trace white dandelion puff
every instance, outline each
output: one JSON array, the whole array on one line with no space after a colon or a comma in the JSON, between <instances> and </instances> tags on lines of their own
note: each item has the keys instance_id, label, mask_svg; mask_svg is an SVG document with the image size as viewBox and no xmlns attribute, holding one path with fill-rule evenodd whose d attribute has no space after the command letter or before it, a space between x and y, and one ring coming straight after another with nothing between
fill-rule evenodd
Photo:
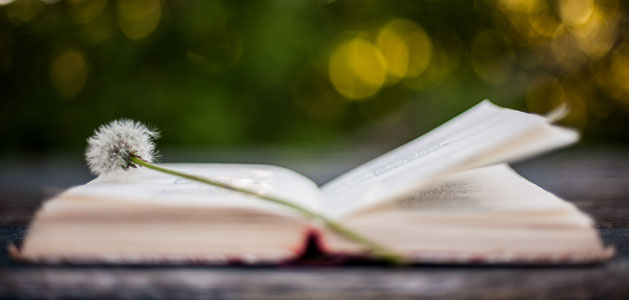
<instances>
[{"instance_id":1,"label":"white dandelion puff","mask_svg":"<svg viewBox=\"0 0 629 300\"><path fill-rule=\"evenodd\" d=\"M88 166L91 172L97 176L108 174L127 169L136 166L129 160L132 155L148 162L153 162L156 155L154 141L159 135L157 131L146 127L142 123L127 119L120 119L101 126L95 131L94 135L87 140L88 144L85 154Z\"/></svg>"}]
</instances>

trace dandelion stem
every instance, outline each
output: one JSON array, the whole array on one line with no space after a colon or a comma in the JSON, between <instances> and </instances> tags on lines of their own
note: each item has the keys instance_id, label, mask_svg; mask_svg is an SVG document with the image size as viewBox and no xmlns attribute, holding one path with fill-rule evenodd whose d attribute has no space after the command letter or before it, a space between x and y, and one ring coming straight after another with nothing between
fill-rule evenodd
<instances>
[{"instance_id":1,"label":"dandelion stem","mask_svg":"<svg viewBox=\"0 0 629 300\"><path fill-rule=\"evenodd\" d=\"M348 239L363 245L376 255L389 262L396 265L400 265L404 263L404 259L392 250L376 242L371 240L360 234L323 215L308 209L292 202L275 197L258 193L247 189L237 187L227 184L202 177L188 174L156 165L145 161L135 156L130 156L129 160L133 163L146 167L153 170L172 175L195 181L202 183L227 189L249 195L275 203L291 208L308 217L314 219L319 219L329 228Z\"/></svg>"}]
</instances>

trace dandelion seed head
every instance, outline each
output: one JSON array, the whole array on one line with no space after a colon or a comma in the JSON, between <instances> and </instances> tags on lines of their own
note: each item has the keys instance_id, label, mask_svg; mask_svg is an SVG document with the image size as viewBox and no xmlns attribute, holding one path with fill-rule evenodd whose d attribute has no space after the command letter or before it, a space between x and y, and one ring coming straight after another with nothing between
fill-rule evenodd
<instances>
[{"instance_id":1,"label":"dandelion seed head","mask_svg":"<svg viewBox=\"0 0 629 300\"><path fill-rule=\"evenodd\" d=\"M130 167L136 166L129 160L130 156L136 156L147 162L153 162L156 155L154 139L158 138L159 134L156 130L150 129L141 123L127 119L120 119L100 126L91 137L87 140L88 144L85 155L89 169L94 174L99 176L126 170Z\"/></svg>"}]
</instances>

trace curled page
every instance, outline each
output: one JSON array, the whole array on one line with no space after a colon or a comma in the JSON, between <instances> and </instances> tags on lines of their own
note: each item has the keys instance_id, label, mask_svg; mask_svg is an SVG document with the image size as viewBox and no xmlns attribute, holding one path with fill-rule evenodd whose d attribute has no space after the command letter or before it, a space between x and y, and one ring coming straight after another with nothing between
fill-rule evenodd
<instances>
[{"instance_id":1,"label":"curled page","mask_svg":"<svg viewBox=\"0 0 629 300\"><path fill-rule=\"evenodd\" d=\"M495 163L508 162L574 143L578 140L578 132L549 124L550 120L541 116L499 107L485 100L467 111L426 134L362 165L338 177L322 187L323 196L322 211L331 217L338 218L364 210L387 201L393 201L398 197L410 192L443 175L456 171L473 168Z\"/></svg>"}]
</instances>

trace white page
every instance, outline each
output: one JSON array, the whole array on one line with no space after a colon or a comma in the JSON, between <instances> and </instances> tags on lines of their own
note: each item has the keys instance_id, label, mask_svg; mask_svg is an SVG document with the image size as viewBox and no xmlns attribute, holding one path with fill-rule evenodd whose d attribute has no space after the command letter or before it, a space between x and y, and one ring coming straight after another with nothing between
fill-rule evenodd
<instances>
[{"instance_id":1,"label":"white page","mask_svg":"<svg viewBox=\"0 0 629 300\"><path fill-rule=\"evenodd\" d=\"M552 132L558 135L534 135L542 128L549 128L548 121L542 117L496 106L486 100L423 136L360 166L338 177L322 187L323 198L322 211L332 217L342 217L394 199L411 191L442 175L465 168L472 168L487 164L508 161L566 145L575 142L579 135L571 131ZM486 155L510 145L516 144L522 138L528 138L527 144L511 147L512 151L501 152L497 156L501 161L490 160ZM547 141L552 137L552 142Z\"/></svg>"},{"instance_id":2,"label":"white page","mask_svg":"<svg viewBox=\"0 0 629 300\"><path fill-rule=\"evenodd\" d=\"M512 140L501 146L493 150L487 152L467 164L473 167L485 165L507 161L512 162L540 153L549 149L553 149L573 143L578 140L579 135L575 130L556 126L547 123L540 126L524 135Z\"/></svg>"},{"instance_id":3,"label":"white page","mask_svg":"<svg viewBox=\"0 0 629 300\"><path fill-rule=\"evenodd\" d=\"M382 210L391 210L405 212L429 213L480 214L498 214L511 213L508 218L514 218L513 214L522 214L531 218L530 213L556 211L570 211L575 213L583 224L590 225L590 219L579 213L574 205L562 200L550 192L546 191L522 177L506 164L497 164L463 171L444 176L439 180L426 186L422 189L406 195L382 208ZM487 221L492 222L488 217Z\"/></svg>"},{"instance_id":4,"label":"white page","mask_svg":"<svg viewBox=\"0 0 629 300\"><path fill-rule=\"evenodd\" d=\"M160 205L212 207L226 207L258 209L280 214L295 214L294 210L251 196L217 187L210 186L145 168L139 168L120 178L116 179L98 178L84 185L73 188L63 193L59 198L85 198L95 201L102 199L113 205L123 202L144 203L151 205ZM159 164L165 167L208 178L239 187L249 189L265 195L273 195L300 205L317 212L320 199L320 193L316 184L307 178L293 171L280 167L264 165L228 164Z\"/></svg>"}]
</instances>

